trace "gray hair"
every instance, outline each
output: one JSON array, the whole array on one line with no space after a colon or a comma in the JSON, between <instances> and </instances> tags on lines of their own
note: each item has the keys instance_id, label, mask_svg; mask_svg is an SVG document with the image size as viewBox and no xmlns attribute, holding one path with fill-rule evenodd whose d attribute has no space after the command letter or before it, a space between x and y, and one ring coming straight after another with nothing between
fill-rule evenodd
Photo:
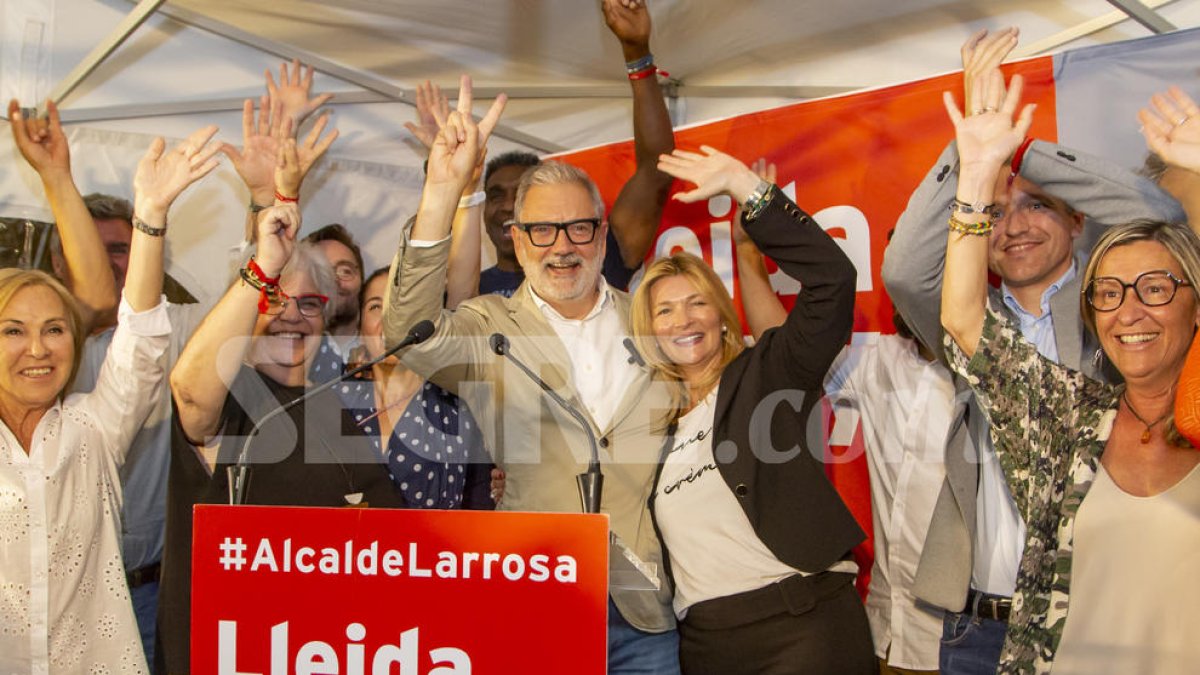
<instances>
[{"instance_id":1,"label":"gray hair","mask_svg":"<svg viewBox=\"0 0 1200 675\"><path fill-rule=\"evenodd\" d=\"M605 215L605 207L597 186L585 171L572 165L556 161L547 161L526 171L523 175L518 187L515 200L514 211L520 220L527 191L533 186L542 186L572 184L581 186L587 191L593 203L596 218L603 220Z\"/></svg>"},{"instance_id":2,"label":"gray hair","mask_svg":"<svg viewBox=\"0 0 1200 675\"><path fill-rule=\"evenodd\" d=\"M335 308L332 299L339 293L334 272L327 259L315 244L307 242L298 242L291 256L279 275L282 284L283 279L298 275L308 275L317 289L317 292L331 299L324 307L323 314L324 321L328 323Z\"/></svg>"},{"instance_id":3,"label":"gray hair","mask_svg":"<svg viewBox=\"0 0 1200 675\"><path fill-rule=\"evenodd\" d=\"M87 208L93 219L115 219L124 221L132 226L133 206L128 200L116 196L100 193L90 193L83 198Z\"/></svg>"}]
</instances>

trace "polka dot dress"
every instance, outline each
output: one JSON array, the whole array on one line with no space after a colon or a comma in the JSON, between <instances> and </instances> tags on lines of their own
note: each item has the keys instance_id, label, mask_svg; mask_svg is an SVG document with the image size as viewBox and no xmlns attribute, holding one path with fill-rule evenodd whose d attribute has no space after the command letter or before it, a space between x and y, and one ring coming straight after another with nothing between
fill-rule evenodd
<instances>
[{"instance_id":1,"label":"polka dot dress","mask_svg":"<svg viewBox=\"0 0 1200 675\"><path fill-rule=\"evenodd\" d=\"M412 508L461 509L466 481L467 464L482 454L482 437L474 419L466 407L461 406L457 397L429 382L424 383L396 421L385 452L380 441L380 419L375 412L373 383L369 381L351 381L337 387L339 394L347 406L347 413L364 435L370 436L377 451L386 458L390 477Z\"/></svg>"}]
</instances>

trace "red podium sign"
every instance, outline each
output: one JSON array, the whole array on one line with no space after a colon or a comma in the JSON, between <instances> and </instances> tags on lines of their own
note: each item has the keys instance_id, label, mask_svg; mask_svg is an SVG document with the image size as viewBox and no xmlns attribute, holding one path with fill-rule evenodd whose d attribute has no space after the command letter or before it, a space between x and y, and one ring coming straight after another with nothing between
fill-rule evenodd
<instances>
[{"instance_id":1,"label":"red podium sign","mask_svg":"<svg viewBox=\"0 0 1200 675\"><path fill-rule=\"evenodd\" d=\"M603 675L606 669L608 552L608 519L605 515L201 505L194 512L192 624L192 672L199 674L234 675L384 675L543 674Z\"/></svg>"}]
</instances>

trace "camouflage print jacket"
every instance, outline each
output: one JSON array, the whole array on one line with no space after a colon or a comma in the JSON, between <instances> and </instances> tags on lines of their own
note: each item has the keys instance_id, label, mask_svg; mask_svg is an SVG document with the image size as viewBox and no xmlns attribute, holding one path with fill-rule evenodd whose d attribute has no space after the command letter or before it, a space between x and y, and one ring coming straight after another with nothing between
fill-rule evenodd
<instances>
[{"instance_id":1,"label":"camouflage print jacket","mask_svg":"<svg viewBox=\"0 0 1200 675\"><path fill-rule=\"evenodd\" d=\"M1061 639L1069 604L1074 519L1094 479L1097 465L1114 422L1121 389L1091 380L1077 372L1043 358L1002 313L989 307L980 343L970 360L947 336L945 346L952 369L968 380L991 424L995 449L1018 510L1027 526L1024 554L1021 561L1007 635L999 667L1001 673L1049 673Z\"/></svg>"}]
</instances>

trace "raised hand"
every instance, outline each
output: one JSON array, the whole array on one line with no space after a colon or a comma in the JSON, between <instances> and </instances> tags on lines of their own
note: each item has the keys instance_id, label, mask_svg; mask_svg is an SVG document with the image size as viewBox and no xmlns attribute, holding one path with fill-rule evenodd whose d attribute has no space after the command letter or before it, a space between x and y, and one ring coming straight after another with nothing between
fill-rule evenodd
<instances>
[{"instance_id":1,"label":"raised hand","mask_svg":"<svg viewBox=\"0 0 1200 675\"><path fill-rule=\"evenodd\" d=\"M983 105L981 111L964 116L949 91L943 93L944 104L955 128L960 161L965 170L972 166L999 167L1009 159L1023 141L1031 125L1035 104L1026 104L1014 121L1023 86L1023 78L1019 75L1014 75L1007 90L1001 71L994 69L977 77L972 85L976 90L975 96Z\"/></svg>"},{"instance_id":2,"label":"raised hand","mask_svg":"<svg viewBox=\"0 0 1200 675\"><path fill-rule=\"evenodd\" d=\"M301 217L299 209L293 202L274 206L259 212L256 225L258 246L255 259L265 274L270 277L277 277L290 258L294 249L296 237L301 224Z\"/></svg>"},{"instance_id":3,"label":"raised hand","mask_svg":"<svg viewBox=\"0 0 1200 675\"><path fill-rule=\"evenodd\" d=\"M403 125L425 146L427 150L431 149L436 139L440 129L439 120L445 120L449 115L450 109L448 100L439 87L427 80L423 83L419 84L416 90L416 109L418 117L418 123L407 122Z\"/></svg>"},{"instance_id":4,"label":"raised hand","mask_svg":"<svg viewBox=\"0 0 1200 675\"><path fill-rule=\"evenodd\" d=\"M322 105L333 99L333 94L327 93L312 97L314 70L312 66L305 67L297 59L293 59L290 71L288 63L284 62L280 65L279 82L277 86L269 68L265 72L269 99L273 103L277 102L281 104L283 115L292 120L292 130L298 131L303 122Z\"/></svg>"},{"instance_id":5,"label":"raised hand","mask_svg":"<svg viewBox=\"0 0 1200 675\"><path fill-rule=\"evenodd\" d=\"M1172 86L1164 93L1157 93L1152 96L1150 105L1139 110L1138 118L1142 125L1142 133L1149 148L1157 154L1168 164L1195 172L1200 172L1200 107L1178 87Z\"/></svg>"},{"instance_id":6,"label":"raised hand","mask_svg":"<svg viewBox=\"0 0 1200 675\"><path fill-rule=\"evenodd\" d=\"M499 95L483 118L476 122L471 113L473 101L471 78L464 74L460 81L460 88L456 108L444 119L437 120L441 130L431 148L427 172L427 185L434 187L454 187L460 193L469 182L486 148L487 141L499 120L508 98L503 94Z\"/></svg>"},{"instance_id":7,"label":"raised hand","mask_svg":"<svg viewBox=\"0 0 1200 675\"><path fill-rule=\"evenodd\" d=\"M646 48L647 52L651 33L651 19L644 0L603 0L602 9L607 26L621 42L623 46L633 46Z\"/></svg>"},{"instance_id":8,"label":"raised hand","mask_svg":"<svg viewBox=\"0 0 1200 675\"><path fill-rule=\"evenodd\" d=\"M329 113L323 113L301 143L297 143L295 139L287 138L280 146L275 168L274 177L275 190L281 195L291 198L298 197L303 179L312 167L324 154L338 136L338 130L334 129L321 138L329 119ZM290 127L290 122L285 122L284 128Z\"/></svg>"},{"instance_id":9,"label":"raised hand","mask_svg":"<svg viewBox=\"0 0 1200 675\"><path fill-rule=\"evenodd\" d=\"M12 98L8 107L8 113L15 142L21 154L43 179L47 178L49 173L70 174L70 161L68 144L62 126L57 108L53 101L46 100L48 119L24 119L17 100Z\"/></svg>"},{"instance_id":10,"label":"raised hand","mask_svg":"<svg viewBox=\"0 0 1200 675\"><path fill-rule=\"evenodd\" d=\"M660 155L658 169L676 178L696 184L695 190L677 193L672 197L680 202L690 203L724 193L730 195L740 204L750 196L761 180L752 170L739 160L708 146L701 146L701 153L676 149L670 154Z\"/></svg>"},{"instance_id":11,"label":"raised hand","mask_svg":"<svg viewBox=\"0 0 1200 675\"><path fill-rule=\"evenodd\" d=\"M220 149L231 161L236 171L250 190L252 201L259 205L269 205L273 202L274 174L281 146L283 113L281 102L271 103L267 96L260 98L258 115L256 121L253 100L246 100L243 109L243 146L240 151L228 143L222 145Z\"/></svg>"},{"instance_id":12,"label":"raised hand","mask_svg":"<svg viewBox=\"0 0 1200 675\"><path fill-rule=\"evenodd\" d=\"M218 130L214 124L196 131L169 152L164 153L165 141L161 138L156 138L138 164L134 180L134 214L151 226L159 227L164 226L167 212L174 201L183 190L213 170L219 164L215 155L219 149L218 145L209 143Z\"/></svg>"},{"instance_id":13,"label":"raised hand","mask_svg":"<svg viewBox=\"0 0 1200 675\"><path fill-rule=\"evenodd\" d=\"M986 101L975 99L973 85L982 76L986 76L990 71L998 69L1003 61L1018 43L1019 29L1015 27L1008 27L990 35L987 29L982 29L964 43L960 51L964 74L964 94L965 110L972 114L983 111L986 106Z\"/></svg>"}]
</instances>

